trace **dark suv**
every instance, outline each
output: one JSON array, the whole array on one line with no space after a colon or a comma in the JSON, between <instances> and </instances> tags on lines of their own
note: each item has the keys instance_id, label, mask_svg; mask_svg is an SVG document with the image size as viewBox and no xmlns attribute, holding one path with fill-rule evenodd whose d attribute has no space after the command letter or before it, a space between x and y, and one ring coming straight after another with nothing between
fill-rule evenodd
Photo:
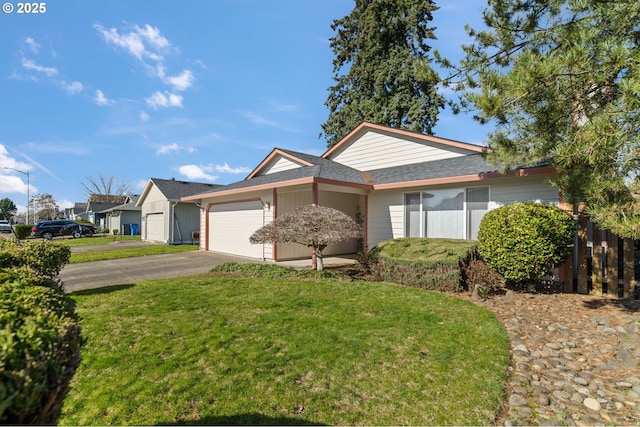
<instances>
[{"instance_id":1,"label":"dark suv","mask_svg":"<svg viewBox=\"0 0 640 427\"><path fill-rule=\"evenodd\" d=\"M45 240L49 240L56 236L72 235L75 238L79 238L83 236L90 237L97 232L94 226L89 224L81 224L74 221L66 220L48 220L39 222L32 227L31 234L34 237L41 237Z\"/></svg>"}]
</instances>

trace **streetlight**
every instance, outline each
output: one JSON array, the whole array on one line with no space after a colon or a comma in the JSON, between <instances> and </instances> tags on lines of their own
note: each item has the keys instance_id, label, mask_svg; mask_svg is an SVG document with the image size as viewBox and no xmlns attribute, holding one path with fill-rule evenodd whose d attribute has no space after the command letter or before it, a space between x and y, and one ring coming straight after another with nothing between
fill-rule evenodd
<instances>
[{"instance_id":1,"label":"streetlight","mask_svg":"<svg viewBox=\"0 0 640 427\"><path fill-rule=\"evenodd\" d=\"M4 167L4 169L7 169L15 171L26 175L27 177L27 205L26 224L29 224L29 214L30 194L30 178L29 171L24 172L24 171L19 170L9 167Z\"/></svg>"}]
</instances>

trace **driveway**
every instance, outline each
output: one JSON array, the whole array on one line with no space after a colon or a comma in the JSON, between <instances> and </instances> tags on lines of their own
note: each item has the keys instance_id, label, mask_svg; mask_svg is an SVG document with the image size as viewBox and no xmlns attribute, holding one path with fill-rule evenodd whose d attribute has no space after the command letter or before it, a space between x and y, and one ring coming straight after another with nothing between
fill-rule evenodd
<instances>
[{"instance_id":1,"label":"driveway","mask_svg":"<svg viewBox=\"0 0 640 427\"><path fill-rule=\"evenodd\" d=\"M120 284L128 284L150 279L170 278L205 273L215 266L227 262L250 262L255 263L259 260L203 251L188 252L99 261L73 264L69 264L64 267L59 276L63 283L66 292L72 292Z\"/></svg>"}]
</instances>

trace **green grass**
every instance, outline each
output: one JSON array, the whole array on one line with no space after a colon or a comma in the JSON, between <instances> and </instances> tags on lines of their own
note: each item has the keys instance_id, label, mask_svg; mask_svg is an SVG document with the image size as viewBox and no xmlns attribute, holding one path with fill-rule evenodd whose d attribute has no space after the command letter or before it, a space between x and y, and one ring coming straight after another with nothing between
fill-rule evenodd
<instances>
[{"instance_id":1,"label":"green grass","mask_svg":"<svg viewBox=\"0 0 640 427\"><path fill-rule=\"evenodd\" d=\"M143 282L72 294L77 303L87 344L83 350L83 361L73 381L59 424L66 425L240 424L417 425L492 425L503 400L503 390L509 359L507 334L492 313L467 301L427 291L374 282L295 281L203 276Z\"/></svg>"},{"instance_id":2,"label":"green grass","mask_svg":"<svg viewBox=\"0 0 640 427\"><path fill-rule=\"evenodd\" d=\"M198 245L157 245L152 244L143 247L125 248L120 248L82 252L74 252L71 254L70 263L78 263L123 258L135 257L153 255L194 251L199 249Z\"/></svg>"},{"instance_id":3,"label":"green grass","mask_svg":"<svg viewBox=\"0 0 640 427\"><path fill-rule=\"evenodd\" d=\"M66 245L71 246L81 246L102 245L120 241L139 241L141 240L140 236L123 236L101 235L97 235L92 237L84 237L77 239L71 237L57 238L53 239L54 242L59 242Z\"/></svg>"}]
</instances>

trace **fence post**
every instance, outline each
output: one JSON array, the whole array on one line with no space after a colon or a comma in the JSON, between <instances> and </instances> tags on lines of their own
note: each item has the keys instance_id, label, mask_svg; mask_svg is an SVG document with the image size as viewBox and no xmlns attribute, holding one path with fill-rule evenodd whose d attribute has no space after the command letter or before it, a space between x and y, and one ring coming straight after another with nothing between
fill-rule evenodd
<instances>
[{"instance_id":1,"label":"fence post","mask_svg":"<svg viewBox=\"0 0 640 427\"><path fill-rule=\"evenodd\" d=\"M577 292L581 294L588 294L587 261L587 219L583 214L579 214L578 219L578 245L577 249L578 257L577 285L578 283Z\"/></svg>"},{"instance_id":2,"label":"fence post","mask_svg":"<svg viewBox=\"0 0 640 427\"><path fill-rule=\"evenodd\" d=\"M634 243L632 239L626 238L623 243L624 251L624 298L632 299L634 295L635 276L634 263Z\"/></svg>"},{"instance_id":3,"label":"fence post","mask_svg":"<svg viewBox=\"0 0 640 427\"><path fill-rule=\"evenodd\" d=\"M593 225L592 268L592 294L597 295L603 295L604 292L602 282L603 277L602 262L602 245L601 232L595 225Z\"/></svg>"}]
</instances>

